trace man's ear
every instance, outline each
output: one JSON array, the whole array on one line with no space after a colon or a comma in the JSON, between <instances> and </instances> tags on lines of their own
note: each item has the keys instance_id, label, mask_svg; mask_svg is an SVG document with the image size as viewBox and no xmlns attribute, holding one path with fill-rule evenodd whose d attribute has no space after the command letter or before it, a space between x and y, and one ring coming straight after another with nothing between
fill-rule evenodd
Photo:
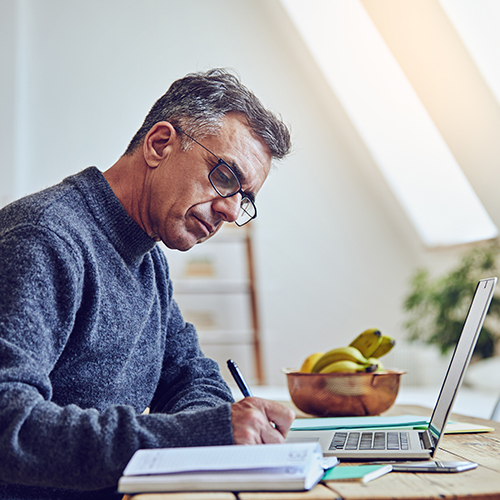
<instances>
[{"instance_id":1,"label":"man's ear","mask_svg":"<svg viewBox=\"0 0 500 500\"><path fill-rule=\"evenodd\" d=\"M144 139L143 148L144 157L146 162L150 167L155 168L159 165L161 161L165 159L171 148L169 148L176 136L176 132L173 126L169 122L163 121L155 124L150 130Z\"/></svg>"}]
</instances>

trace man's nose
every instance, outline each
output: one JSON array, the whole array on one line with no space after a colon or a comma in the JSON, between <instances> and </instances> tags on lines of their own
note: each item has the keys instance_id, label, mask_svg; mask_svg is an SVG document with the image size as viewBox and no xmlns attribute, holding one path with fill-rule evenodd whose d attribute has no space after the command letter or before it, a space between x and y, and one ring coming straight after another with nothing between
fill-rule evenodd
<instances>
[{"instance_id":1,"label":"man's nose","mask_svg":"<svg viewBox=\"0 0 500 500\"><path fill-rule=\"evenodd\" d=\"M238 218L241 206L241 201L242 197L240 193L238 193L233 196L225 198L219 197L214 202L212 206L214 211L216 211L222 218L226 222L235 222Z\"/></svg>"}]
</instances>

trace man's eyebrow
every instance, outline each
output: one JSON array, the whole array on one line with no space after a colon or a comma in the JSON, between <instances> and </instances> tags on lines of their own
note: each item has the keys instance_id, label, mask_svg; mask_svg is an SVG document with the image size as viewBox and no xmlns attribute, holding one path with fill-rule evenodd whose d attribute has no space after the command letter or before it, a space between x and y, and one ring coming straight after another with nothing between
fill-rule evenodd
<instances>
[{"instance_id":1,"label":"man's eyebrow","mask_svg":"<svg viewBox=\"0 0 500 500\"><path fill-rule=\"evenodd\" d=\"M247 179L243 172L241 170L239 166L233 161L229 161L223 160L233 171L237 177L240 182L241 185L243 186ZM255 200L255 194L251 192L242 191L253 203Z\"/></svg>"},{"instance_id":2,"label":"man's eyebrow","mask_svg":"<svg viewBox=\"0 0 500 500\"><path fill-rule=\"evenodd\" d=\"M222 160L227 163L236 175L241 184L245 183L247 179L245 175L242 171L238 165L238 164L233 161L230 161Z\"/></svg>"}]
</instances>

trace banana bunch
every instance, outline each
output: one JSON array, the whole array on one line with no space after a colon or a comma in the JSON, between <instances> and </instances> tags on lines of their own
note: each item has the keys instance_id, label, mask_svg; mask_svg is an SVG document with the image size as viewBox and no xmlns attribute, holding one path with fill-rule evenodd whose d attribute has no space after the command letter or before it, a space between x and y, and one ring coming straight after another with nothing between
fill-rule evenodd
<instances>
[{"instance_id":1,"label":"banana bunch","mask_svg":"<svg viewBox=\"0 0 500 500\"><path fill-rule=\"evenodd\" d=\"M301 367L300 371L304 373L330 373L337 372L346 373L383 371L384 368L379 358L390 351L395 346L395 340L388 336L384 335L377 329L373 328L364 331L360 334L347 346L333 349L325 353L321 352L314 353L308 356L304 361Z\"/></svg>"}]
</instances>

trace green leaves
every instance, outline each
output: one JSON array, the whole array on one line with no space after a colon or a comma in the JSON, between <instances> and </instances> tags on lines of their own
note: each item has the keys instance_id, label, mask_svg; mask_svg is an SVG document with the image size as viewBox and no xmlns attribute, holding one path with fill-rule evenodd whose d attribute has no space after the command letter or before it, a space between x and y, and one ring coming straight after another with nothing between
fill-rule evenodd
<instances>
[{"instance_id":1,"label":"green leaves","mask_svg":"<svg viewBox=\"0 0 500 500\"><path fill-rule=\"evenodd\" d=\"M410 284L410 292L404 302L404 308L408 313L409 318L404 326L409 332L409 340L415 340L419 339L438 346L441 352L445 353L456 346L467 311L478 281L483 278L498 276L499 270L498 260L500 256L500 247L497 241L491 244L475 248L464 255L457 267L452 269L445 275L432 279L426 269L419 269L412 278ZM476 357L483 358L494 356L497 343L500 339L500 299L494 296L489 311L475 350Z\"/></svg>"}]
</instances>

